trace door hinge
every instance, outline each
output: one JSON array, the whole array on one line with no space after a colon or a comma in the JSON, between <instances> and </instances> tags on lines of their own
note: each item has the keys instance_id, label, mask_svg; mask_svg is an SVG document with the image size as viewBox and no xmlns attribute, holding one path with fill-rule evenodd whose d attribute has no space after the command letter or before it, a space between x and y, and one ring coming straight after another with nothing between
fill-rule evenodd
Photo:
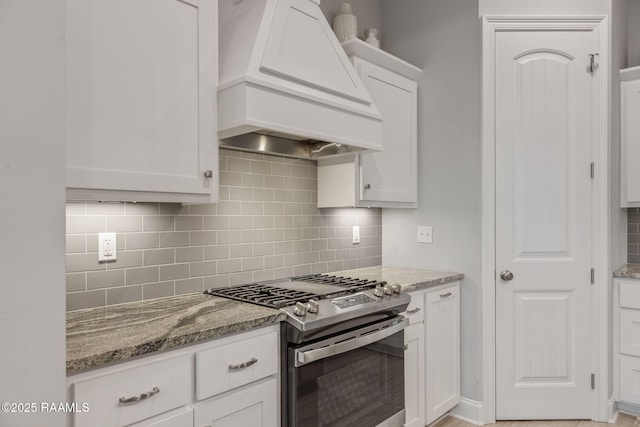
<instances>
[{"instance_id":1,"label":"door hinge","mask_svg":"<svg viewBox=\"0 0 640 427\"><path fill-rule=\"evenodd\" d=\"M591 284L594 284L595 282L595 269L593 268L591 268L591 273L590 271L591 277L590 275Z\"/></svg>"},{"instance_id":2,"label":"door hinge","mask_svg":"<svg viewBox=\"0 0 640 427\"><path fill-rule=\"evenodd\" d=\"M598 69L599 65L596 61L596 56L599 56L598 52L593 54L589 54L590 59L589 68L588 68L590 73L593 75L596 71Z\"/></svg>"},{"instance_id":3,"label":"door hinge","mask_svg":"<svg viewBox=\"0 0 640 427\"><path fill-rule=\"evenodd\" d=\"M595 390L595 374L593 373L591 373L591 389L594 390Z\"/></svg>"},{"instance_id":4,"label":"door hinge","mask_svg":"<svg viewBox=\"0 0 640 427\"><path fill-rule=\"evenodd\" d=\"M595 176L595 164L593 161L590 165L590 174L591 178L594 178Z\"/></svg>"}]
</instances>

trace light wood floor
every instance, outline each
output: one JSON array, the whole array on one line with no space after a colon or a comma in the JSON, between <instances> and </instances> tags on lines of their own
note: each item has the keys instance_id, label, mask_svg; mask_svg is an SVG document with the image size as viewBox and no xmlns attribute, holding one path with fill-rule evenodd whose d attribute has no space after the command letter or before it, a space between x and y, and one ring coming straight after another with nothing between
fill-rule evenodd
<instances>
[{"instance_id":1,"label":"light wood floor","mask_svg":"<svg viewBox=\"0 0 640 427\"><path fill-rule=\"evenodd\" d=\"M611 424L580 420L565 420L561 421L499 421L492 426L499 427L604 427L611 426ZM437 427L474 427L473 424L448 416L436 424ZM640 427L640 422L636 423L636 417L628 415L620 414L615 425L622 427Z\"/></svg>"}]
</instances>

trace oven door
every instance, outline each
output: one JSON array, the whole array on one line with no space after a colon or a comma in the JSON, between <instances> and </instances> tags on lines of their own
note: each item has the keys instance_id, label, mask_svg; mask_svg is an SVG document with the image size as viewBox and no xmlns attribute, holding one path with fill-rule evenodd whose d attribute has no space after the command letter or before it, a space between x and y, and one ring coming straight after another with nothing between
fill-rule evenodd
<instances>
[{"instance_id":1,"label":"oven door","mask_svg":"<svg viewBox=\"0 0 640 427\"><path fill-rule=\"evenodd\" d=\"M400 315L390 319L312 343L288 347L288 392L289 426L294 427L372 427L376 426L401 427L404 421L404 329L409 322Z\"/></svg>"}]
</instances>

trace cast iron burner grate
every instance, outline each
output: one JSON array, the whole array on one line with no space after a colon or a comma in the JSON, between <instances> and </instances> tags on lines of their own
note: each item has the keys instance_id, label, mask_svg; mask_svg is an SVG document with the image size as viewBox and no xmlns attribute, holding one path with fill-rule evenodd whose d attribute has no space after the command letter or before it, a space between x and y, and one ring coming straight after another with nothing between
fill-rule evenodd
<instances>
[{"instance_id":1,"label":"cast iron burner grate","mask_svg":"<svg viewBox=\"0 0 640 427\"><path fill-rule=\"evenodd\" d=\"M280 282L275 281L242 285L226 288L211 288L205 291L205 294L213 295L274 308L280 308L293 305L297 302L305 302L311 299L322 299L340 294L346 294L372 288L387 283L372 280L347 278L343 277L317 274L286 279ZM303 282L321 285L314 287L320 292L310 292L295 288L295 282ZM322 285L327 285L327 292L322 291Z\"/></svg>"}]
</instances>

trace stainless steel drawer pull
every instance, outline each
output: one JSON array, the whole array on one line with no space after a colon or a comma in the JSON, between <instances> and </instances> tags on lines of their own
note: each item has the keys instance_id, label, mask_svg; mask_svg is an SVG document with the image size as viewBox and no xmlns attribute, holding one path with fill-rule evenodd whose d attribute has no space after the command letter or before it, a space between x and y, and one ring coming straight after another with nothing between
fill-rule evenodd
<instances>
[{"instance_id":1,"label":"stainless steel drawer pull","mask_svg":"<svg viewBox=\"0 0 640 427\"><path fill-rule=\"evenodd\" d=\"M409 310L406 311L407 314L414 314L420 311L420 307L416 307L416 308Z\"/></svg>"},{"instance_id":2,"label":"stainless steel drawer pull","mask_svg":"<svg viewBox=\"0 0 640 427\"><path fill-rule=\"evenodd\" d=\"M248 367L258 362L257 358L253 357L249 361L238 364L233 365L233 364L228 365L229 370L240 370Z\"/></svg>"},{"instance_id":3,"label":"stainless steel drawer pull","mask_svg":"<svg viewBox=\"0 0 640 427\"><path fill-rule=\"evenodd\" d=\"M160 391L158 387L153 387L152 391L147 392L143 393L130 397L120 397L119 399L119 403L122 404L136 403L149 398L159 393Z\"/></svg>"},{"instance_id":4,"label":"stainless steel drawer pull","mask_svg":"<svg viewBox=\"0 0 640 427\"><path fill-rule=\"evenodd\" d=\"M453 294L450 292L446 292L448 293L440 294L441 299L442 298L446 298L451 296Z\"/></svg>"}]
</instances>

